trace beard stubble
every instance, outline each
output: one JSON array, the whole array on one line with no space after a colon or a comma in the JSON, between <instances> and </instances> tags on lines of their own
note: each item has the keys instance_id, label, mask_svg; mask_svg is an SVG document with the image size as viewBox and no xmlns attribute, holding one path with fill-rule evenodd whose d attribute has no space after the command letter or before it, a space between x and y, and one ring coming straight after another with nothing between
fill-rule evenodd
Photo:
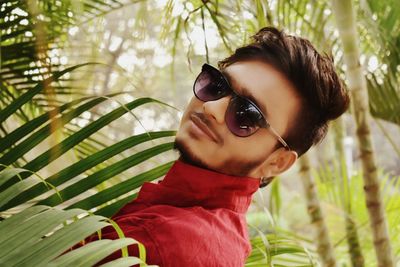
<instances>
[{"instance_id":1,"label":"beard stubble","mask_svg":"<svg viewBox=\"0 0 400 267\"><path fill-rule=\"evenodd\" d=\"M230 158L225 161L223 165L217 169L214 169L193 153L190 148L186 143L179 139L175 137L174 146L174 150L178 151L180 156L179 159L191 165L228 175L249 177L249 174L257 167L264 162L265 158L261 157L257 159L251 160L246 160ZM259 177L252 177L255 178L261 178Z\"/></svg>"}]
</instances>

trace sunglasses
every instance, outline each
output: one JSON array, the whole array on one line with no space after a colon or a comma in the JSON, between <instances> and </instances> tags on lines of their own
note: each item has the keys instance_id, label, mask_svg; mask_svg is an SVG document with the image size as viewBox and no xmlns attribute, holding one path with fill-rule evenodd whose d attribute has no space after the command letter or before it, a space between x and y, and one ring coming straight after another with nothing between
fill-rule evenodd
<instances>
[{"instance_id":1,"label":"sunglasses","mask_svg":"<svg viewBox=\"0 0 400 267\"><path fill-rule=\"evenodd\" d=\"M260 128L268 128L271 132L286 149L290 150L290 148L280 135L272 128L260 109L250 100L238 94L234 91L225 77L219 70L208 64L203 64L201 73L196 78L193 87L194 95L200 100L205 102L210 101L214 101L226 96L232 95L225 114L225 121L230 131L235 135L241 137L247 137L253 134Z\"/></svg>"}]
</instances>

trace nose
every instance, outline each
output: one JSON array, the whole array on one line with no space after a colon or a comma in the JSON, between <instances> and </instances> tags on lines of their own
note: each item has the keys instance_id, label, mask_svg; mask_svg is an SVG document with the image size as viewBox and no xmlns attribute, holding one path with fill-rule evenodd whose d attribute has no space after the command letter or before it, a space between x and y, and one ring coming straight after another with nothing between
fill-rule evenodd
<instances>
[{"instance_id":1,"label":"nose","mask_svg":"<svg viewBox=\"0 0 400 267\"><path fill-rule=\"evenodd\" d=\"M224 124L225 122L225 114L226 110L231 98L231 96L229 95L213 101L208 101L203 103L203 108L204 114L206 114L214 118L216 122L220 124Z\"/></svg>"}]
</instances>

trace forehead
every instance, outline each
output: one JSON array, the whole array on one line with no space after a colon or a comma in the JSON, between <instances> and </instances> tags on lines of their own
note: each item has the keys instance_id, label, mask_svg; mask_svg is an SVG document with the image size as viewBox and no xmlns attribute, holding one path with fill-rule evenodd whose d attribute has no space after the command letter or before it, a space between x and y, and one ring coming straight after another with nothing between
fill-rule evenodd
<instances>
[{"instance_id":1,"label":"forehead","mask_svg":"<svg viewBox=\"0 0 400 267\"><path fill-rule=\"evenodd\" d=\"M222 70L233 88L238 94L246 96L252 96L253 99L249 98L251 100L262 110L273 127L278 124L282 124L281 130L285 130L290 118L294 116L299 109L300 103L300 99L294 87L286 77L272 66L260 61L240 61L232 64Z\"/></svg>"}]
</instances>

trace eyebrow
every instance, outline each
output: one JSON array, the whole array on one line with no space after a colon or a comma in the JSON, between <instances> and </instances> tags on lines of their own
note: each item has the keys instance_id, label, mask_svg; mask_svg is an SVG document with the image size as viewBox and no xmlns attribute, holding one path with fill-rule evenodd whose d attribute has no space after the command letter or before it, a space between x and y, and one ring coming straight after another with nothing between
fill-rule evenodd
<instances>
[{"instance_id":1,"label":"eyebrow","mask_svg":"<svg viewBox=\"0 0 400 267\"><path fill-rule=\"evenodd\" d=\"M238 89L239 89L239 92L236 92L241 94L238 94L248 99L252 102L261 110L265 117L266 116L268 115L267 112L265 105L259 102L255 97L255 96L250 93L250 90L249 90L245 87L240 86ZM233 79L231 75L227 72L224 70L222 70L221 73L226 77L228 81L230 86L232 87L232 83ZM232 89L233 91L233 88Z\"/></svg>"}]
</instances>

